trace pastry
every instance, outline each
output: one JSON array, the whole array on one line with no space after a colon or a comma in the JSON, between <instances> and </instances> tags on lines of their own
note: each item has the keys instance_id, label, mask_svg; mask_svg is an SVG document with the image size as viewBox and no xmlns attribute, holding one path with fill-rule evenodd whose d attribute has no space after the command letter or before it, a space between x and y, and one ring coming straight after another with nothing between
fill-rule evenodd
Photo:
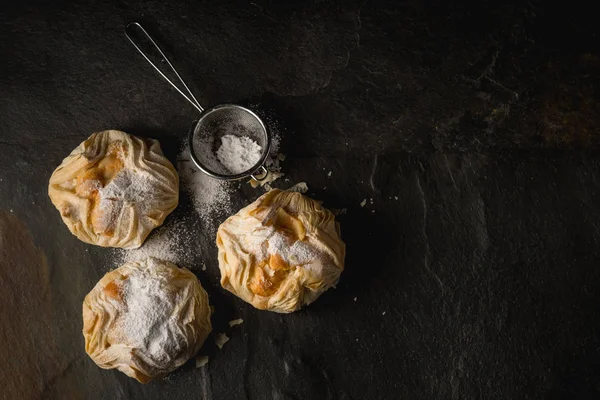
<instances>
[{"instance_id":1,"label":"pastry","mask_svg":"<svg viewBox=\"0 0 600 400\"><path fill-rule=\"evenodd\" d=\"M161 225L166 217L178 205L179 189L179 178L173 166L163 155L158 141L150 139L141 139L117 130L108 130L93 134L70 154L53 173L50 179L48 192L52 202L59 211L64 222L72 233L84 242L105 247L136 248L140 246L152 230Z\"/></svg>"},{"instance_id":2,"label":"pastry","mask_svg":"<svg viewBox=\"0 0 600 400\"><path fill-rule=\"evenodd\" d=\"M211 331L210 310L207 294L194 274L171 263L153 258L141 261L128 263L106 274L85 298L83 305L83 332L86 352L99 367L106 369L117 369L142 383L164 376L179 367L196 354Z\"/></svg>"},{"instance_id":3,"label":"pastry","mask_svg":"<svg viewBox=\"0 0 600 400\"><path fill-rule=\"evenodd\" d=\"M341 240L339 226L332 213L317 202L301 194L274 189L265 194L220 225L217 234L218 257L221 276L221 286L257 308L283 313L293 312L314 301L325 291L336 284L344 267L345 245Z\"/></svg>"}]
</instances>

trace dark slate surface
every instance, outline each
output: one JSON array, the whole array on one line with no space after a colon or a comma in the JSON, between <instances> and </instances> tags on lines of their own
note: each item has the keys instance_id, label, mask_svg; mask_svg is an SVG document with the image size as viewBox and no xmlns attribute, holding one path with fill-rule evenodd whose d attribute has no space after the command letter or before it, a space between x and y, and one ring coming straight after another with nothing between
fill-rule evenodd
<instances>
[{"instance_id":1,"label":"dark slate surface","mask_svg":"<svg viewBox=\"0 0 600 400\"><path fill-rule=\"evenodd\" d=\"M595 14L572 3L553 7L533 1L514 6L485 1L474 4L375 2L177 2L121 0L74 5L65 1L17 1L0 13L0 219L28 232L46 258L46 290L34 286L6 237L0 243L3 292L21 294L2 306L0 336L4 344L4 387L23 388L24 381L40 398L133 399L325 399L600 398L599 272L600 180L598 96L597 80L600 67ZM348 251L346 268L339 285L307 309L289 316L257 311L219 288L213 233L202 229L186 195L166 226L185 214L196 235L188 240L196 262L186 265L199 275L216 307L215 331L226 331L232 340L219 352L210 341L202 351L211 355L210 365L197 370L191 362L164 380L143 386L117 372L98 369L84 353L80 314L82 298L108 269L108 250L82 244L66 230L46 194L47 179L62 159L92 132L112 128L158 139L173 162L196 112L162 81L123 38L123 26L130 20L140 20L166 48L204 105L226 102L252 103L284 125L283 151L288 157L283 168L292 181L308 181L311 194L330 207L349 209L340 219ZM249 202L261 192L246 188L232 199L238 204ZM7 360L22 360L22 370L9 374ZM7 271L16 276L17 288L7 292ZM234 329L225 328L228 320L241 317L246 323ZM11 343L27 340L32 343L28 351ZM48 312L27 304L50 303ZM363 209L359 205L364 198L374 200Z\"/></svg>"}]
</instances>

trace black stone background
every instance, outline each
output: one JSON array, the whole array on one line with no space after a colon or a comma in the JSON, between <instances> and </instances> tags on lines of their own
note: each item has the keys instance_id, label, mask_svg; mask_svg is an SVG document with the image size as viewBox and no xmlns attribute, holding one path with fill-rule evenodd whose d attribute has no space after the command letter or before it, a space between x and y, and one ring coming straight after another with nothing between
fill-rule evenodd
<instances>
[{"instance_id":1,"label":"black stone background","mask_svg":"<svg viewBox=\"0 0 600 400\"><path fill-rule=\"evenodd\" d=\"M441 399L600 398L599 271L600 182L598 80L600 65L596 15L591 6L570 2L551 5L544 2L427 2L225 1L19 1L1 7L0 22L0 209L21 219L47 257L53 318L46 330L55 339L57 368L43 372L43 398L128 399ZM93 132L111 128L158 139L173 163L196 112L142 60L123 36L124 24L133 20L141 21L165 48L204 105L231 102L255 105L283 126L284 171L292 182L307 181L311 195L332 208L348 208L339 219L347 249L346 269L338 286L305 310L288 316L258 311L219 288L214 233L204 229L185 192L169 223L184 215L196 235L187 239L195 262L187 266L199 276L216 307L215 332L227 332L231 339L220 352L210 339L201 353L211 357L208 367L195 369L192 361L165 379L143 386L120 373L98 369L84 353L81 331L81 301L108 268L108 250L83 244L68 232L46 194L48 176L67 154ZM238 207L254 199L262 191L245 187L232 199ZM226 321L241 317L245 324L229 330Z\"/></svg>"}]
</instances>

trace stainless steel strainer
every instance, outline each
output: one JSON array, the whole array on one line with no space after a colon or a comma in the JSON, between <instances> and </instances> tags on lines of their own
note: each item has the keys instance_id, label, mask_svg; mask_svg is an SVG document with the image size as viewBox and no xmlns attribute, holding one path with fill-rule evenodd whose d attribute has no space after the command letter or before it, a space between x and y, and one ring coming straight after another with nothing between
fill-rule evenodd
<instances>
[{"instance_id":1,"label":"stainless steel strainer","mask_svg":"<svg viewBox=\"0 0 600 400\"><path fill-rule=\"evenodd\" d=\"M267 128L260 118L252 111L242 106L231 104L222 104L206 109L202 107L175 68L162 51L158 45L142 26L135 21L127 25L125 29L125 35L137 50L172 87L201 113L195 121L188 138L191 159L201 171L214 178L222 180L233 180L250 177L258 181L265 179L269 172L264 165L270 150L271 141ZM219 161L216 155L223 135L234 135L240 137L248 137L257 143L261 148L261 158L250 168L240 173L232 173ZM157 55L168 65L183 87L185 92L166 76L142 49L140 39L144 39L151 44L158 53Z\"/></svg>"}]
</instances>

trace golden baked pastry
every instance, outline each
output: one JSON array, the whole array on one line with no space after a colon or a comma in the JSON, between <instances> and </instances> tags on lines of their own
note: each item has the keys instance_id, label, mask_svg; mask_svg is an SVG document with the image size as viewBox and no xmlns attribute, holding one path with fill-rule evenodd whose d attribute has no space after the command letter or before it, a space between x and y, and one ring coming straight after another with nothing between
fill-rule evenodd
<instances>
[{"instance_id":1,"label":"golden baked pastry","mask_svg":"<svg viewBox=\"0 0 600 400\"><path fill-rule=\"evenodd\" d=\"M218 257L221 274L221 286L257 308L283 313L293 312L314 301L325 291L336 284L344 267L345 245L341 240L339 226L333 214L317 202L299 193L283 191L276 189L265 194L220 225L217 234Z\"/></svg>"},{"instance_id":2,"label":"golden baked pastry","mask_svg":"<svg viewBox=\"0 0 600 400\"><path fill-rule=\"evenodd\" d=\"M136 248L140 246L152 230L161 225L166 217L178 205L179 191L179 178L173 166L163 155L158 141L150 139L141 139L117 130L108 130L93 134L70 154L53 173L50 179L48 193L52 202L59 211L64 222L72 233L84 242L105 247Z\"/></svg>"},{"instance_id":3,"label":"golden baked pastry","mask_svg":"<svg viewBox=\"0 0 600 400\"><path fill-rule=\"evenodd\" d=\"M106 369L117 369L142 383L164 376L179 367L196 354L212 330L208 297L195 275L185 268L179 268L171 263L153 258L141 261L128 263L106 274L85 298L83 305L83 332L86 352L99 367Z\"/></svg>"}]
</instances>

